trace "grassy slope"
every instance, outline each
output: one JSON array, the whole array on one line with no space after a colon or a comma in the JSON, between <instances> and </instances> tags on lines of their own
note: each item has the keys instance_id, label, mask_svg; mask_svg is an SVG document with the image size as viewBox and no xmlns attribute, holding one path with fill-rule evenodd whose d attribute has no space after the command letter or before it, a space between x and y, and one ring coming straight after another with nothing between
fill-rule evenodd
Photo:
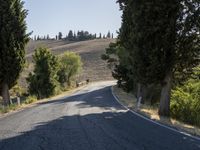
<instances>
[{"instance_id":1,"label":"grassy slope","mask_svg":"<svg viewBox=\"0 0 200 150\"><path fill-rule=\"evenodd\" d=\"M108 47L110 42L114 42L116 40L110 39L100 39L96 40L84 41L82 42L70 43L66 41L35 41L37 42L32 41L27 45L26 52L26 59L28 60L29 66L28 68L25 68L20 78L19 83L22 87L26 87L27 86L25 78L26 78L28 74L33 68L32 60L32 56L34 52L34 49L38 47L43 46L51 49L52 53L56 55L60 55L64 53L66 51L72 51L76 53L80 54L81 57L83 62L83 70L81 74L80 73L79 78L78 80L82 81L88 79L91 81L109 80L113 79L110 71L107 67L105 62L100 58L103 53L105 52L105 48L107 48Z\"/></svg>"}]
</instances>

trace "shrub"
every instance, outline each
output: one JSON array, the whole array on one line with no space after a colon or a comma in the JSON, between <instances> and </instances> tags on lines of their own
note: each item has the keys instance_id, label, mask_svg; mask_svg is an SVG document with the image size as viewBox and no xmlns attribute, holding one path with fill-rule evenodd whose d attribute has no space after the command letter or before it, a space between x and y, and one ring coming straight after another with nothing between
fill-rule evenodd
<instances>
[{"instance_id":1,"label":"shrub","mask_svg":"<svg viewBox=\"0 0 200 150\"><path fill-rule=\"evenodd\" d=\"M82 63L81 59L79 55L72 52L67 52L65 53L63 54L65 55L60 56L59 60L60 64L59 71L58 70L58 75L59 79L58 80L62 86L64 86L66 82L69 87L71 84L71 82L72 78L80 72L82 68Z\"/></svg>"},{"instance_id":2,"label":"shrub","mask_svg":"<svg viewBox=\"0 0 200 150\"><path fill-rule=\"evenodd\" d=\"M30 97L27 97L24 103L26 104L30 104L36 102L37 101L37 97L33 96L28 96Z\"/></svg>"},{"instance_id":3,"label":"shrub","mask_svg":"<svg viewBox=\"0 0 200 150\"><path fill-rule=\"evenodd\" d=\"M3 113L8 113L8 112L16 110L18 106L17 104L10 104L12 105L5 106L1 106L0 108L0 112Z\"/></svg>"},{"instance_id":4,"label":"shrub","mask_svg":"<svg viewBox=\"0 0 200 150\"><path fill-rule=\"evenodd\" d=\"M171 111L171 116L182 121L188 123L195 125L200 126L200 85L200 79L199 81L200 74L199 72L195 72L194 76L189 80L186 82L184 86L178 87L174 90L172 92Z\"/></svg>"},{"instance_id":5,"label":"shrub","mask_svg":"<svg viewBox=\"0 0 200 150\"><path fill-rule=\"evenodd\" d=\"M59 89L59 85L60 85L58 81L58 77L57 75L59 67L58 60L48 49L44 48L38 48L37 50L36 48L33 58L35 65L35 67L33 73L30 73L28 78L27 79L27 80L29 84L29 91L31 95L36 95L38 99L49 97L53 95L58 93Z\"/></svg>"}]
</instances>

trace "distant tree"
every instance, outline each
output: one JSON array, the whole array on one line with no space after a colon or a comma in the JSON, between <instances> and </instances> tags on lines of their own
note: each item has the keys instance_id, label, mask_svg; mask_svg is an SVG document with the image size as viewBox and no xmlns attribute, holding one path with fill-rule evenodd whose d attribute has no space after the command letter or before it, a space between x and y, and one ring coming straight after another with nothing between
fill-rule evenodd
<instances>
[{"instance_id":1,"label":"distant tree","mask_svg":"<svg viewBox=\"0 0 200 150\"><path fill-rule=\"evenodd\" d=\"M112 32L112 37L111 37L113 40L114 36Z\"/></svg>"},{"instance_id":2,"label":"distant tree","mask_svg":"<svg viewBox=\"0 0 200 150\"><path fill-rule=\"evenodd\" d=\"M97 34L95 32L94 37L95 40L97 38Z\"/></svg>"},{"instance_id":3,"label":"distant tree","mask_svg":"<svg viewBox=\"0 0 200 150\"><path fill-rule=\"evenodd\" d=\"M8 105L10 100L9 89L13 87L15 85L18 78L24 66L25 62L25 46L29 40L29 35L31 34L26 34L27 25L26 24L25 19L27 15L27 10L25 10L23 6L24 4L25 3L20 0L8 0L4 1L1 1L0 8L0 21L1 19L0 26L0 94L3 98L3 101L4 105Z\"/></svg>"},{"instance_id":4,"label":"distant tree","mask_svg":"<svg viewBox=\"0 0 200 150\"><path fill-rule=\"evenodd\" d=\"M34 41L38 40L37 39L36 34L34 37Z\"/></svg>"},{"instance_id":5,"label":"distant tree","mask_svg":"<svg viewBox=\"0 0 200 150\"><path fill-rule=\"evenodd\" d=\"M33 62L34 60L35 65L33 73L30 73L27 79L27 80L29 84L29 90L30 94L35 95L39 98L37 99L48 97L54 95L57 91L57 87L59 86L57 73L59 68L58 61L56 57L52 54L51 53L48 49L44 48L39 48L35 50L35 53L33 57Z\"/></svg>"},{"instance_id":6,"label":"distant tree","mask_svg":"<svg viewBox=\"0 0 200 150\"><path fill-rule=\"evenodd\" d=\"M39 34L37 37L37 40L40 40Z\"/></svg>"},{"instance_id":7,"label":"distant tree","mask_svg":"<svg viewBox=\"0 0 200 150\"><path fill-rule=\"evenodd\" d=\"M64 53L60 58L60 68L58 74L59 78L59 82L60 82L63 87L66 82L69 87L71 84L71 80L82 68L82 64L80 56L72 52L68 52Z\"/></svg>"},{"instance_id":8,"label":"distant tree","mask_svg":"<svg viewBox=\"0 0 200 150\"><path fill-rule=\"evenodd\" d=\"M102 34L100 32L99 37L100 40L102 38Z\"/></svg>"},{"instance_id":9,"label":"distant tree","mask_svg":"<svg viewBox=\"0 0 200 150\"><path fill-rule=\"evenodd\" d=\"M48 33L47 36L47 40L51 39L50 38Z\"/></svg>"},{"instance_id":10,"label":"distant tree","mask_svg":"<svg viewBox=\"0 0 200 150\"><path fill-rule=\"evenodd\" d=\"M56 34L56 40L58 40L58 36Z\"/></svg>"},{"instance_id":11,"label":"distant tree","mask_svg":"<svg viewBox=\"0 0 200 150\"><path fill-rule=\"evenodd\" d=\"M63 35L62 36L62 32L59 32L58 35L58 40L61 40Z\"/></svg>"},{"instance_id":12,"label":"distant tree","mask_svg":"<svg viewBox=\"0 0 200 150\"><path fill-rule=\"evenodd\" d=\"M73 31L71 29L68 34L68 39L69 41L73 41L74 40Z\"/></svg>"},{"instance_id":13,"label":"distant tree","mask_svg":"<svg viewBox=\"0 0 200 150\"><path fill-rule=\"evenodd\" d=\"M106 37L108 38L111 38L111 34L109 30Z\"/></svg>"},{"instance_id":14,"label":"distant tree","mask_svg":"<svg viewBox=\"0 0 200 150\"><path fill-rule=\"evenodd\" d=\"M75 41L77 37L76 32L74 32L73 38Z\"/></svg>"},{"instance_id":15,"label":"distant tree","mask_svg":"<svg viewBox=\"0 0 200 150\"><path fill-rule=\"evenodd\" d=\"M106 37L107 36L103 35L103 39L106 39Z\"/></svg>"},{"instance_id":16,"label":"distant tree","mask_svg":"<svg viewBox=\"0 0 200 150\"><path fill-rule=\"evenodd\" d=\"M84 31L78 31L78 39L79 41L83 41L85 39L84 35Z\"/></svg>"}]
</instances>

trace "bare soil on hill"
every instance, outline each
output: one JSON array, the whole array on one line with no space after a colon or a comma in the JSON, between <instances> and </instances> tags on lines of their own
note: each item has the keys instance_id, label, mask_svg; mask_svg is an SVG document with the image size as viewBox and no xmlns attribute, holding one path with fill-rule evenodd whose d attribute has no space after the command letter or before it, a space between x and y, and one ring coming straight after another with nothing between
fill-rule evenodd
<instances>
[{"instance_id":1,"label":"bare soil on hill","mask_svg":"<svg viewBox=\"0 0 200 150\"><path fill-rule=\"evenodd\" d=\"M32 55L34 54L34 50L39 47L45 47L49 48L52 52L53 54L57 55L61 55L65 52L67 51L71 51L76 53L80 55L83 63L83 68L82 72L78 75L77 80L79 81L83 81L87 79L91 80L89 81L93 81L112 80L113 78L111 72L107 67L107 65L105 61L101 60L101 56L104 52L105 54L105 49L108 47L111 42L115 42L115 40L113 39L96 39L98 40L93 40L78 42L74 42L74 43L67 41L50 41L52 40L46 41L30 41L26 49L26 58L29 65L23 71L19 80L19 85L25 88L27 87L26 78L31 71L33 70Z\"/></svg>"}]
</instances>

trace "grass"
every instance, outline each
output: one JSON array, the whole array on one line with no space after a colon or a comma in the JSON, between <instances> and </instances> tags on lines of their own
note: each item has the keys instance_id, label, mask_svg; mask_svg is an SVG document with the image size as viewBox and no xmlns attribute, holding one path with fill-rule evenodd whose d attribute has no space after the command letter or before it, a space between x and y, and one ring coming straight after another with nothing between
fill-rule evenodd
<instances>
[{"instance_id":1,"label":"grass","mask_svg":"<svg viewBox=\"0 0 200 150\"><path fill-rule=\"evenodd\" d=\"M7 113L11 111L14 111L18 109L18 105L17 104L13 104L5 107L4 106L0 106L0 113L2 114Z\"/></svg>"},{"instance_id":2,"label":"grass","mask_svg":"<svg viewBox=\"0 0 200 150\"><path fill-rule=\"evenodd\" d=\"M115 41L115 39L98 39L94 40L84 41L80 42L70 43L67 41L30 41L26 49L26 58L29 65L24 70L21 74L19 81L19 85L25 89L27 89L26 77L28 76L29 72L31 72L33 69L32 56L34 52L34 49L40 47L40 46L44 46L51 49L52 53L56 55L60 55L67 51L71 51L79 54L80 55L83 62L83 70L80 74L77 79L79 81L83 81L87 79L91 79L89 80L92 81L113 80L113 78L111 72L108 68L106 62L101 59L101 55L106 52L105 51L105 47L106 49L108 47L110 43Z\"/></svg>"},{"instance_id":3,"label":"grass","mask_svg":"<svg viewBox=\"0 0 200 150\"><path fill-rule=\"evenodd\" d=\"M116 86L114 86L113 89L114 94L116 95L122 104L128 107L128 108L153 120L169 126L174 127L179 130L182 131L186 132L195 136L200 136L200 128L198 127L183 123L183 122L176 120L172 118L160 117L158 114L158 106L141 105L141 107L139 108L137 108L137 101L134 95L129 93L124 92L124 91Z\"/></svg>"},{"instance_id":4,"label":"grass","mask_svg":"<svg viewBox=\"0 0 200 150\"><path fill-rule=\"evenodd\" d=\"M24 104L31 104L37 102L37 97L33 96L29 96L29 98L28 96L24 102Z\"/></svg>"}]
</instances>

